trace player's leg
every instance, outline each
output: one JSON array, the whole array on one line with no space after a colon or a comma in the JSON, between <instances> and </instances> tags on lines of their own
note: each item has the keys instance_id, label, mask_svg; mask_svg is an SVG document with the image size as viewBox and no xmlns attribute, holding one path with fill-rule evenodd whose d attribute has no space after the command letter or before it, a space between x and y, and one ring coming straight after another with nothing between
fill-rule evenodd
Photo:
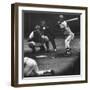
<instances>
[{"instance_id":1,"label":"player's leg","mask_svg":"<svg viewBox=\"0 0 90 90\"><path fill-rule=\"evenodd\" d=\"M41 45L40 47L40 51L45 51L45 49L44 45Z\"/></svg>"},{"instance_id":2,"label":"player's leg","mask_svg":"<svg viewBox=\"0 0 90 90\"><path fill-rule=\"evenodd\" d=\"M44 42L48 53L49 49L49 40L48 36L45 36L45 34L42 38L42 39Z\"/></svg>"},{"instance_id":3,"label":"player's leg","mask_svg":"<svg viewBox=\"0 0 90 90\"><path fill-rule=\"evenodd\" d=\"M49 51L49 42L47 40L45 43L47 51L48 53Z\"/></svg>"},{"instance_id":4,"label":"player's leg","mask_svg":"<svg viewBox=\"0 0 90 90\"><path fill-rule=\"evenodd\" d=\"M72 53L71 52L70 53L71 49L70 43L72 39L73 41L74 36L73 32L72 34L68 36L65 40L65 45L66 53L68 54Z\"/></svg>"},{"instance_id":5,"label":"player's leg","mask_svg":"<svg viewBox=\"0 0 90 90\"><path fill-rule=\"evenodd\" d=\"M66 54L70 54L71 52L70 53L71 49L70 43L71 39L71 35L69 35L65 40L65 46Z\"/></svg>"},{"instance_id":6,"label":"player's leg","mask_svg":"<svg viewBox=\"0 0 90 90\"><path fill-rule=\"evenodd\" d=\"M72 42L70 41L74 39L74 33L72 33L72 34L68 36L65 42L66 42L66 48L71 48L70 43Z\"/></svg>"},{"instance_id":7,"label":"player's leg","mask_svg":"<svg viewBox=\"0 0 90 90\"><path fill-rule=\"evenodd\" d=\"M68 48L70 48L70 40L71 36L69 35L65 40L65 49Z\"/></svg>"},{"instance_id":8,"label":"player's leg","mask_svg":"<svg viewBox=\"0 0 90 90\"><path fill-rule=\"evenodd\" d=\"M56 47L55 40L52 38L50 38L50 41L53 47L54 51L56 51Z\"/></svg>"}]
</instances>

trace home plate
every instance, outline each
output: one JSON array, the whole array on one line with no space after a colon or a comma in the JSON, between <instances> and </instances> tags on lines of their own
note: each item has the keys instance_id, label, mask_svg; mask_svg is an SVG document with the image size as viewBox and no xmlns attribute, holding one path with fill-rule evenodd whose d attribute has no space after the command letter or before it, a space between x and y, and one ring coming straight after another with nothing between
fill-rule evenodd
<instances>
[{"instance_id":1,"label":"home plate","mask_svg":"<svg viewBox=\"0 0 90 90\"><path fill-rule=\"evenodd\" d=\"M36 56L36 58L45 58L49 56L46 55L40 55Z\"/></svg>"}]
</instances>

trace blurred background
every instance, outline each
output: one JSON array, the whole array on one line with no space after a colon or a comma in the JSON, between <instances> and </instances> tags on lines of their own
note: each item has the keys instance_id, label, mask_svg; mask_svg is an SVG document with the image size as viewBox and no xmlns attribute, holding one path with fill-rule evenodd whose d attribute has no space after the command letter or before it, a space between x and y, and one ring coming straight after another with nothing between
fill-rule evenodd
<instances>
[{"instance_id":1,"label":"blurred background","mask_svg":"<svg viewBox=\"0 0 90 90\"><path fill-rule=\"evenodd\" d=\"M68 24L70 27L72 31L73 32L77 35L80 34L80 17L80 13L70 13L60 12L62 13L58 12L47 12L43 11L45 12L41 11L28 11L24 10L22 16L23 14L23 22L24 26L23 24L24 34L24 38L28 38L28 37L30 33L30 32L34 30L35 25L40 24L41 21L44 20L45 20L47 25L48 25L50 30L53 32L56 37L62 37L63 35L61 31L60 33L60 30L57 26L57 22L59 19L58 15L59 16L60 15L64 15L64 19L66 20L74 18L77 18L75 17L79 18L78 20L74 21L68 22Z\"/></svg>"}]
</instances>

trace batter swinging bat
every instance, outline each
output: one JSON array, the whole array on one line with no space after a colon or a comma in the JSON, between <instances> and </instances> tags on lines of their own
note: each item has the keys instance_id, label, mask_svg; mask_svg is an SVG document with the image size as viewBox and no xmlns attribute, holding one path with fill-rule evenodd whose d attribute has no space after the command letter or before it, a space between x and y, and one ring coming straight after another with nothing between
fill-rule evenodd
<instances>
[{"instance_id":1,"label":"batter swinging bat","mask_svg":"<svg viewBox=\"0 0 90 90\"><path fill-rule=\"evenodd\" d=\"M67 22L78 20L78 18L71 18L73 19L65 20Z\"/></svg>"}]
</instances>

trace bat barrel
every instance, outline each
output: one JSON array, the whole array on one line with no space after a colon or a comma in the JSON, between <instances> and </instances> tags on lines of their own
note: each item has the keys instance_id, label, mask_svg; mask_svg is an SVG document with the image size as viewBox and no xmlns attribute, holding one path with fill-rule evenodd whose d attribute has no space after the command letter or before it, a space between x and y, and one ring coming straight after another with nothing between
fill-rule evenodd
<instances>
[{"instance_id":1,"label":"bat barrel","mask_svg":"<svg viewBox=\"0 0 90 90\"><path fill-rule=\"evenodd\" d=\"M65 21L68 21L66 22L74 21L78 20L78 18L73 18Z\"/></svg>"}]
</instances>

